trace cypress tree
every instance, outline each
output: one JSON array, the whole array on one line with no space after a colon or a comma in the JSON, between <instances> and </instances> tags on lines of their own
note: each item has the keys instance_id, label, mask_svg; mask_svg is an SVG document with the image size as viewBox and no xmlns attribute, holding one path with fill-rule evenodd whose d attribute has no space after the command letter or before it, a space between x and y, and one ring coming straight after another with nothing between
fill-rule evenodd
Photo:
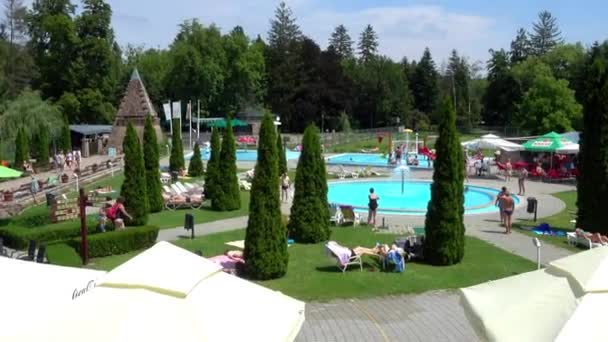
<instances>
[{"instance_id":1,"label":"cypress tree","mask_svg":"<svg viewBox=\"0 0 608 342\"><path fill-rule=\"evenodd\" d=\"M218 179L218 186L213 190L215 193L212 202L212 209L220 211L230 211L240 209L240 191L237 177L236 156L236 144L231 124L231 118L226 118L227 124L224 132L220 154L219 167L216 171Z\"/></svg>"},{"instance_id":2,"label":"cypress tree","mask_svg":"<svg viewBox=\"0 0 608 342\"><path fill-rule=\"evenodd\" d=\"M266 114L263 119L260 130L257 162L251 192L251 200L249 208L249 218L246 232L244 256L247 261L245 270L250 278L262 280L279 278L286 274L288 261L287 242L286 230L282 223L279 198L279 181L277 163L277 154L278 150L275 141L275 129L273 121L270 115Z\"/></svg>"},{"instance_id":3,"label":"cypress tree","mask_svg":"<svg viewBox=\"0 0 608 342\"><path fill-rule=\"evenodd\" d=\"M181 128L179 125L179 120L175 121L174 119L173 128L174 126L172 137L172 142L170 158L170 163L169 167L171 171L179 171L185 167L185 163L183 149L181 134Z\"/></svg>"},{"instance_id":4,"label":"cypress tree","mask_svg":"<svg viewBox=\"0 0 608 342\"><path fill-rule=\"evenodd\" d=\"M321 150L320 140L317 128L313 125L307 127L304 133L302 145L302 152L299 159L296 172L295 183L295 191L291 213L288 227L292 238L299 242L306 243L317 243L329 239L331 232L329 226L329 214L327 198L327 193L328 189L327 185L325 165Z\"/></svg>"},{"instance_id":5,"label":"cypress tree","mask_svg":"<svg viewBox=\"0 0 608 342\"><path fill-rule=\"evenodd\" d=\"M596 45L592 48L591 55L587 63L586 72L586 90L587 98L584 104L583 121L583 127L580 142L579 160L577 166L580 173L577 183L578 194L577 199L578 212L577 217L577 225L588 231L608 235L608 216L605 212L608 207L608 161L608 44L604 44L603 48Z\"/></svg>"},{"instance_id":6,"label":"cypress tree","mask_svg":"<svg viewBox=\"0 0 608 342\"><path fill-rule=\"evenodd\" d=\"M198 143L195 143L193 150L193 155L190 161L188 169L188 175L192 177L198 177L203 175L204 171L204 167L202 162L200 149Z\"/></svg>"},{"instance_id":7,"label":"cypress tree","mask_svg":"<svg viewBox=\"0 0 608 342\"><path fill-rule=\"evenodd\" d=\"M207 170L205 176L205 197L213 202L216 193L215 189L217 188L219 180L218 178L219 172L219 165L221 148L220 141L219 133L217 129L213 127L212 131L210 145L211 150L209 159L207 165Z\"/></svg>"},{"instance_id":8,"label":"cypress tree","mask_svg":"<svg viewBox=\"0 0 608 342\"><path fill-rule=\"evenodd\" d=\"M71 135L69 127L69 123L66 116L64 114L64 124L61 131L60 146L61 150L65 153L67 153L72 150L71 143Z\"/></svg>"},{"instance_id":9,"label":"cypress tree","mask_svg":"<svg viewBox=\"0 0 608 342\"><path fill-rule=\"evenodd\" d=\"M36 159L38 167L47 167L49 164L49 137L47 128L45 125L41 125L39 130L37 134L36 143L34 147L36 150Z\"/></svg>"},{"instance_id":10,"label":"cypress tree","mask_svg":"<svg viewBox=\"0 0 608 342\"><path fill-rule=\"evenodd\" d=\"M443 104L442 113L442 121L439 126L439 137L435 145L436 155L434 166L433 182L431 186L431 199L429 203L425 221L426 237L424 247L424 256L427 261L435 265L450 265L460 262L464 255L464 239L465 229L463 220L464 208L464 161L459 138L456 129L456 115L449 98L446 97Z\"/></svg>"},{"instance_id":11,"label":"cypress tree","mask_svg":"<svg viewBox=\"0 0 608 342\"><path fill-rule=\"evenodd\" d=\"M286 154L282 140L281 134L277 132L277 146L279 173L278 171L279 177L288 171L287 165Z\"/></svg>"},{"instance_id":12,"label":"cypress tree","mask_svg":"<svg viewBox=\"0 0 608 342\"><path fill-rule=\"evenodd\" d=\"M27 137L25 132L23 128L19 128L17 131L17 134L15 138L15 150L14 167L19 169L23 166L23 162L28 160L28 146Z\"/></svg>"},{"instance_id":13,"label":"cypress tree","mask_svg":"<svg viewBox=\"0 0 608 342\"><path fill-rule=\"evenodd\" d=\"M148 200L144 160L142 151L138 136L133 125L129 122L123 143L124 159L124 181L121 187L121 195L125 200L125 207L128 213L132 216L133 220L126 222L130 225L138 226L147 224L148 214Z\"/></svg>"},{"instance_id":14,"label":"cypress tree","mask_svg":"<svg viewBox=\"0 0 608 342\"><path fill-rule=\"evenodd\" d=\"M162 196L162 186L160 180L160 175L159 162L160 154L159 147L155 130L153 126L153 122L152 118L149 114L146 118L143 135L143 151L146 179L148 202L150 212L159 212L163 210L164 204Z\"/></svg>"}]
</instances>

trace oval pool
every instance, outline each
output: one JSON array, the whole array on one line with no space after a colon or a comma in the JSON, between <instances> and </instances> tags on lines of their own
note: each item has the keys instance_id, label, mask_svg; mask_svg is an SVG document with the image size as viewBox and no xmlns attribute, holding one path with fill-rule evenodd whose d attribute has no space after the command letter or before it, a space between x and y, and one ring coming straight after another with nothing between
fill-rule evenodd
<instances>
[{"instance_id":1,"label":"oval pool","mask_svg":"<svg viewBox=\"0 0 608 342\"><path fill-rule=\"evenodd\" d=\"M257 150L244 150L240 149L236 151L236 160L239 161L253 161L253 162L257 161ZM300 152L298 152L287 150L286 155L287 160L296 160L299 158ZM201 155L203 160L208 160L210 156L210 149L201 150ZM190 152L183 157L187 160L191 160L193 154L194 153Z\"/></svg>"},{"instance_id":2,"label":"oval pool","mask_svg":"<svg viewBox=\"0 0 608 342\"><path fill-rule=\"evenodd\" d=\"M363 181L333 182L328 184L328 202L333 203L352 205L358 211L367 211L369 189L373 187L380 198L378 212L385 214L418 215L425 215L430 197L430 188L431 182L421 181L405 181L403 195L401 191L401 181L395 180L385 181ZM494 205L495 199L499 191L495 189L469 185L465 185L468 189L465 193L465 214L481 214L497 212L498 208ZM513 196L516 206L519 202L518 196Z\"/></svg>"}]
</instances>

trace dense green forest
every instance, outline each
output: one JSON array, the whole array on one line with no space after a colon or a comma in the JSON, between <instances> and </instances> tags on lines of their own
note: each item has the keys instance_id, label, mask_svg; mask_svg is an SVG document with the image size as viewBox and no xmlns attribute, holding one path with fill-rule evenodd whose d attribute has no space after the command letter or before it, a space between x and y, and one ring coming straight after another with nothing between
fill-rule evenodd
<instances>
[{"instance_id":1,"label":"dense green forest","mask_svg":"<svg viewBox=\"0 0 608 342\"><path fill-rule=\"evenodd\" d=\"M166 48L157 49L117 45L111 23L112 11L110 5L102 0L82 0L78 5L68 0L35 0L27 9L23 0L3 0L4 8L0 35L0 140L14 140L17 126L47 122L108 123L112 121L131 71L137 66L156 108L165 100L200 101L204 116L224 116L248 109L268 109L282 118L284 131L301 132L311 122L327 130L340 130L345 127L364 128L403 125L416 129L426 129L440 122L439 99L448 96L452 99L459 129L468 130L481 124L513 127L531 133L581 128L584 83L581 75L588 48L579 43L564 43L556 18L548 12L541 12L529 29L514 29L514 37L509 50L491 50L488 62L473 61L454 48L447 61L435 61L429 49L424 50L420 60L411 60L404 56L399 62L378 53L381 39L371 25L365 25L360 33L349 32L338 22L324 49L301 30L290 8L282 2L276 9L265 37L250 37L240 25L224 32L215 25L193 19L182 22L172 43ZM50 139L57 139L60 130L50 127ZM35 129L27 129L29 135L37 134Z\"/></svg>"}]
</instances>

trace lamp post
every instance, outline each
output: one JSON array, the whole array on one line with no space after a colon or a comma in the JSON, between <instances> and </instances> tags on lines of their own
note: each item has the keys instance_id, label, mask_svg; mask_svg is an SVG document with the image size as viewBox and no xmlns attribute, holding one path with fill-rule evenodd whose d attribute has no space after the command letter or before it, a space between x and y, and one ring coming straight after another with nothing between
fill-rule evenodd
<instances>
[{"instance_id":1,"label":"lamp post","mask_svg":"<svg viewBox=\"0 0 608 342\"><path fill-rule=\"evenodd\" d=\"M537 269L540 269L541 267L540 254L541 243L537 237L533 238L533 243L537 250Z\"/></svg>"},{"instance_id":2,"label":"lamp post","mask_svg":"<svg viewBox=\"0 0 608 342\"><path fill-rule=\"evenodd\" d=\"M415 146L416 150L415 151L417 155L418 153L418 149L419 151L418 147L419 139L419 134L416 130L415 137Z\"/></svg>"}]
</instances>

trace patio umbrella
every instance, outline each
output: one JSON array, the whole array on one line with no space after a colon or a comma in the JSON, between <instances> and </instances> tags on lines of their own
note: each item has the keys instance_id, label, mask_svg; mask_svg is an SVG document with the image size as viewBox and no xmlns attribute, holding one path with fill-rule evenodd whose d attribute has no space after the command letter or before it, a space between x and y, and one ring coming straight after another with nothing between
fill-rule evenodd
<instances>
[{"instance_id":1,"label":"patio umbrella","mask_svg":"<svg viewBox=\"0 0 608 342\"><path fill-rule=\"evenodd\" d=\"M470 150L485 149L502 149L508 151L517 151L522 150L522 146L518 144L503 139L498 136L491 134L487 134L475 139L466 142L462 142L462 146L469 148Z\"/></svg>"},{"instance_id":2,"label":"patio umbrella","mask_svg":"<svg viewBox=\"0 0 608 342\"><path fill-rule=\"evenodd\" d=\"M9 168L4 166L0 166L0 178L17 178L21 176L22 174L22 172L12 169Z\"/></svg>"},{"instance_id":3,"label":"patio umbrella","mask_svg":"<svg viewBox=\"0 0 608 342\"><path fill-rule=\"evenodd\" d=\"M546 269L526 273L466 288L461 290L461 298L467 317L482 340L499 341L570 341L574 340L593 341L606 341L606 336L601 319L608 303L608 248L600 247L551 262ZM581 338L572 339L573 335Z\"/></svg>"},{"instance_id":4,"label":"patio umbrella","mask_svg":"<svg viewBox=\"0 0 608 342\"><path fill-rule=\"evenodd\" d=\"M574 143L568 139L563 137L559 134L555 132L551 132L544 135L528 141L521 146L527 151L536 152L557 152L557 150L564 147L568 145L573 145Z\"/></svg>"},{"instance_id":5,"label":"patio umbrella","mask_svg":"<svg viewBox=\"0 0 608 342\"><path fill-rule=\"evenodd\" d=\"M62 311L37 322L34 329L29 329L16 339L9 340L40 341L245 341L292 341L298 333L304 320L304 303L246 280L224 273L219 265L169 243L161 242L110 272L99 281L96 288L76 300Z\"/></svg>"},{"instance_id":6,"label":"patio umbrella","mask_svg":"<svg viewBox=\"0 0 608 342\"><path fill-rule=\"evenodd\" d=\"M217 120L211 121L206 124L210 127L221 128L225 128L227 125L227 121L224 119L219 119ZM231 122L232 127L244 127L249 125L245 122L241 120L237 119L232 119Z\"/></svg>"}]
</instances>

